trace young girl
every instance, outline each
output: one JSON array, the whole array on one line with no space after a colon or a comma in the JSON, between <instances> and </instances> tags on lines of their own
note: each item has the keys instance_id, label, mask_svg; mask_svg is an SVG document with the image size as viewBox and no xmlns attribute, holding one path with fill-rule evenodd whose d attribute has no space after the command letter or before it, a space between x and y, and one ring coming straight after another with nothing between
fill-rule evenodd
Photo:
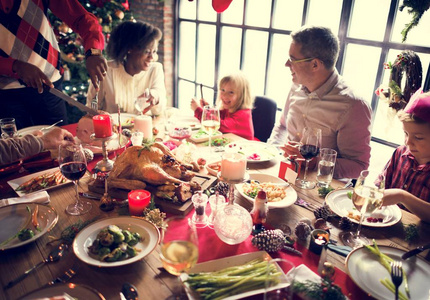
<instances>
[{"instance_id":1,"label":"young girl","mask_svg":"<svg viewBox=\"0 0 430 300\"><path fill-rule=\"evenodd\" d=\"M218 97L217 101L220 111L221 124L219 130L223 133L233 133L246 139L251 140L254 138L254 133L251 110L252 110L252 100L250 92L249 83L245 76L241 73L236 73L224 77L220 80ZM200 100L200 105L195 99L191 99L191 107L194 112L195 117L201 121L204 106L210 104L203 99Z\"/></svg>"},{"instance_id":2,"label":"young girl","mask_svg":"<svg viewBox=\"0 0 430 300\"><path fill-rule=\"evenodd\" d=\"M385 167L383 172L386 178L386 188L383 200L383 205L391 205L399 203L403 204L405 207L424 221L430 222L430 92L422 94L420 89L411 98L404 110L397 113L402 122L405 135L405 145L399 146L393 154L390 160Z\"/></svg>"}]
</instances>

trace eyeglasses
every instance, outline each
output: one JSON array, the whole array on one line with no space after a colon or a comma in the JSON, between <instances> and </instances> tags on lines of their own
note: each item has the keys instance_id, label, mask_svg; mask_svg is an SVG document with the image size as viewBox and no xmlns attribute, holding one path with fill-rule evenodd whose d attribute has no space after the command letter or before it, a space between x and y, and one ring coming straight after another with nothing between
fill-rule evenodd
<instances>
[{"instance_id":1,"label":"eyeglasses","mask_svg":"<svg viewBox=\"0 0 430 300\"><path fill-rule=\"evenodd\" d=\"M295 60L290 57L289 57L287 61L288 62L291 64L295 64L297 63L310 61L316 58L314 57L310 58L306 58L297 60Z\"/></svg>"}]
</instances>

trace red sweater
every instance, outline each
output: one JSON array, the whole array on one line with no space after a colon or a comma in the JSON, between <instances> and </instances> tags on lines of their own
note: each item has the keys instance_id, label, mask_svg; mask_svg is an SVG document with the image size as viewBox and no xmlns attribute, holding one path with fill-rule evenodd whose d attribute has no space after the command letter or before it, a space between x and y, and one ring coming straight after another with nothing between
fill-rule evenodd
<instances>
[{"instance_id":1,"label":"red sweater","mask_svg":"<svg viewBox=\"0 0 430 300\"><path fill-rule=\"evenodd\" d=\"M254 132L252 118L251 109L241 109L233 113L229 113L226 109L220 111L220 115L221 121L219 130L223 133L232 133L252 141L254 138ZM201 121L203 110L200 106L194 111L194 116Z\"/></svg>"}]
</instances>

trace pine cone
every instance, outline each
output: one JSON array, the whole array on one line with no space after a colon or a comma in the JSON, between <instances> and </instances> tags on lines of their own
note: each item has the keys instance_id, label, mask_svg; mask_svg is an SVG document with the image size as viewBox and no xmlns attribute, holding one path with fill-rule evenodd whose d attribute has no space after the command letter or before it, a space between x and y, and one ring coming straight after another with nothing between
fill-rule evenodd
<instances>
[{"instance_id":1,"label":"pine cone","mask_svg":"<svg viewBox=\"0 0 430 300\"><path fill-rule=\"evenodd\" d=\"M268 252L275 252L280 250L283 248L285 239L284 235L282 231L278 229L274 230L267 230L259 233L252 238L252 244L258 248L260 250L264 250Z\"/></svg>"},{"instance_id":2,"label":"pine cone","mask_svg":"<svg viewBox=\"0 0 430 300\"><path fill-rule=\"evenodd\" d=\"M298 239L305 240L307 239L311 232L311 229L309 225L303 222L298 222L298 223L295 228L295 235L296 235Z\"/></svg>"},{"instance_id":3,"label":"pine cone","mask_svg":"<svg viewBox=\"0 0 430 300\"><path fill-rule=\"evenodd\" d=\"M229 186L229 184L225 182L219 181L215 187L215 191L218 191L220 195L222 195L226 198L228 198Z\"/></svg>"},{"instance_id":4,"label":"pine cone","mask_svg":"<svg viewBox=\"0 0 430 300\"><path fill-rule=\"evenodd\" d=\"M314 210L314 214L316 219L323 218L321 219L327 220L330 215L332 215L332 212L328 206L324 205L325 206L318 207L318 208Z\"/></svg>"},{"instance_id":5,"label":"pine cone","mask_svg":"<svg viewBox=\"0 0 430 300\"><path fill-rule=\"evenodd\" d=\"M340 229L345 230L350 230L352 226L352 221L347 217L342 217L339 222L339 225Z\"/></svg>"},{"instance_id":6,"label":"pine cone","mask_svg":"<svg viewBox=\"0 0 430 300\"><path fill-rule=\"evenodd\" d=\"M84 148L83 147L84 154L86 158L87 162L89 162L93 160L94 159L94 155L92 151L90 149Z\"/></svg>"}]
</instances>

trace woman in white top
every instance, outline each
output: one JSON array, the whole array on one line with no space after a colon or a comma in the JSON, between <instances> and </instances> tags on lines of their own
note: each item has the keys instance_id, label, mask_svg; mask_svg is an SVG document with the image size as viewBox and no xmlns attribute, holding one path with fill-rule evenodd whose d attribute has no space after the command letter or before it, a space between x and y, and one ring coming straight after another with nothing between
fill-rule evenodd
<instances>
[{"instance_id":1,"label":"woman in white top","mask_svg":"<svg viewBox=\"0 0 430 300\"><path fill-rule=\"evenodd\" d=\"M118 113L118 104L122 112L131 113L137 113L134 103L136 99L144 94L146 89L149 89L150 95L143 113L150 111L154 115L159 115L166 105L166 94L163 68L161 63L155 62L158 58L157 51L158 47L158 43L162 36L160 29L150 24L143 22L137 22L125 21L114 28L111 34L106 51L109 58L107 74L102 82L100 82L100 88L98 94L98 109L111 113ZM91 107L91 102L97 92L91 83L87 97L87 105Z\"/></svg>"}]
</instances>

